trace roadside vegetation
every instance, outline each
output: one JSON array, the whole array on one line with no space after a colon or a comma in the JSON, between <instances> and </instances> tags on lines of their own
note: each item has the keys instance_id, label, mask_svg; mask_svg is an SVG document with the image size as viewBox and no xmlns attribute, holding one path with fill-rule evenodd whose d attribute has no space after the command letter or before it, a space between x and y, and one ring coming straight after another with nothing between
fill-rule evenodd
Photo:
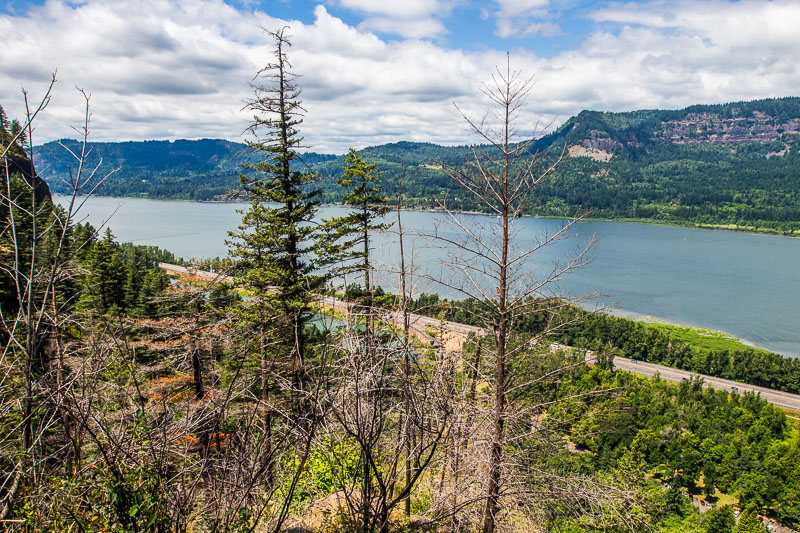
<instances>
[{"instance_id":1,"label":"roadside vegetation","mask_svg":"<svg viewBox=\"0 0 800 533\"><path fill-rule=\"evenodd\" d=\"M0 193L0 310L0 518L6 530L61 532L194 532L313 531L390 532L413 531L764 531L756 517L764 514L795 526L800 522L800 436L785 414L757 397L704 390L699 380L674 385L613 370L613 355L640 344L649 358L715 359L715 347L672 348L661 329L639 330L580 311L572 302L537 297L546 285L585 263L587 249L566 258L545 281L526 278L526 262L570 227L527 250L513 240L515 220L531 206L534 191L550 181L561 161L532 153L533 140L515 137L515 118L531 87L528 80L505 64L484 89L493 106L486 123L463 117L487 148L473 151L468 166L441 165L441 169L497 216L487 228L457 217L458 205L438 204L452 218L448 232L432 227L431 236L458 246L438 282L466 296L459 304L413 293L415 273L406 263L400 218L391 229L378 221L405 206L402 188L390 206L379 167L350 151L337 184L350 211L345 216L312 224L322 197L314 174L298 167L303 111L298 80L289 63L290 42L283 29L270 33L275 53L253 83L250 172L241 175L242 225L229 235L230 259L217 262L234 280L217 283L197 276L169 279L156 263L179 261L165 250L118 243L110 231L80 223L84 196L97 192L115 171L90 161L88 95L82 144L62 146L73 168L65 176L71 200L64 209L54 205L31 159L33 126L50 99L49 91L16 126L2 124L3 187ZM375 231L397 231L401 244L398 296L385 294L372 279L371 244ZM443 328L414 329L412 310L479 326L487 334L448 338ZM725 506L702 517L691 504L691 493L744 510L737 526ZM599 351L598 363L589 365L579 351L549 349L555 337ZM335 293L344 295L333 317L324 312Z\"/></svg>"},{"instance_id":2,"label":"roadside vegetation","mask_svg":"<svg viewBox=\"0 0 800 533\"><path fill-rule=\"evenodd\" d=\"M793 393L800 393L800 359L790 357L748 346L717 332L664 324L654 324L587 310L563 301L561 305L546 306L544 311L530 314L514 323L516 329L527 332L537 332L550 323L559 323L549 334L548 340L582 349L600 352L607 351L636 360L660 364L707 375ZM477 305L475 300L454 301L440 298L434 294L422 294L411 306L417 312L466 324L477 325L474 311Z\"/></svg>"}]
</instances>

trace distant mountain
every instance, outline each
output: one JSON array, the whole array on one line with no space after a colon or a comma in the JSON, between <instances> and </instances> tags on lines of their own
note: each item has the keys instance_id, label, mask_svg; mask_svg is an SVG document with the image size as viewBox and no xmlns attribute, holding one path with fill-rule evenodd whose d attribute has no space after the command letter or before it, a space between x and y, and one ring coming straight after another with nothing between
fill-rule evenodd
<instances>
[{"instance_id":1,"label":"distant mountain","mask_svg":"<svg viewBox=\"0 0 800 533\"><path fill-rule=\"evenodd\" d=\"M800 98L793 97L714 105L698 105L679 110L645 110L622 113L584 111L569 120L552 133L536 141L532 148L546 154L546 163L564 153L555 176L537 190L529 213L547 216L568 216L591 209L595 216L616 219L646 219L672 223L800 233ZM220 199L237 187L241 165L253 156L241 155L244 145L221 140L93 143L93 160L103 159L103 169L122 167L97 193L109 195L202 200ZM469 157L472 147L445 147L427 143L400 142L363 149L362 155L382 170L386 194L397 195L400 175L409 207L434 207L433 197L446 197L454 208L468 210L478 207L470 197L457 189L441 168L442 163L459 166ZM341 176L342 156L307 153L302 163L320 174L325 201L337 201L341 196L334 178ZM60 179L68 173L69 162L62 147L49 143L39 148L37 167L50 166L45 175L54 193L66 190ZM61 141L72 147L76 141Z\"/></svg>"},{"instance_id":2,"label":"distant mountain","mask_svg":"<svg viewBox=\"0 0 800 533\"><path fill-rule=\"evenodd\" d=\"M101 176L114 169L119 169L95 193L101 195L172 199L205 200L220 199L237 187L243 163L253 161L253 155L245 153L246 145L218 139L191 140L90 143L89 167L101 164L96 175ZM69 193L70 188L65 178L69 176L71 167L74 173L75 161L59 143L74 151L80 150L80 143L74 140L63 140L48 143L37 148L36 153L37 166L48 169L42 173L55 193ZM336 157L309 153L305 160L314 163Z\"/></svg>"},{"instance_id":3,"label":"distant mountain","mask_svg":"<svg viewBox=\"0 0 800 533\"><path fill-rule=\"evenodd\" d=\"M612 218L650 219L673 223L734 227L764 231L796 232L800 227L800 98L793 97L716 105L698 105L675 111L649 110L620 113L584 111L538 142L537 149L566 150L567 159L559 166L557 176L538 190L534 211L544 214L568 213L570 209L594 209L597 216Z\"/></svg>"}]
</instances>

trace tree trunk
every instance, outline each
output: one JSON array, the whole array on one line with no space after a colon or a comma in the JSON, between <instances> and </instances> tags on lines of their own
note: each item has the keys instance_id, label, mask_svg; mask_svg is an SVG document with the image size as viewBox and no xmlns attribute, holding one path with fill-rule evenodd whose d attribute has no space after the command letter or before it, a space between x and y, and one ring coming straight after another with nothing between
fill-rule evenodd
<instances>
[{"instance_id":1,"label":"tree trunk","mask_svg":"<svg viewBox=\"0 0 800 533\"><path fill-rule=\"evenodd\" d=\"M508 295L508 263L510 238L509 233L509 129L510 120L509 106L505 105L505 126L503 147L504 155L503 171L502 240L502 251L498 278L497 339L495 387L495 410L493 424L492 446L490 458L487 498L484 519L483 533L494 533L496 524L496 514L498 510L503 452L505 415L506 357L506 344L508 337L507 299Z\"/></svg>"},{"instance_id":2,"label":"tree trunk","mask_svg":"<svg viewBox=\"0 0 800 533\"><path fill-rule=\"evenodd\" d=\"M260 346L261 356L260 365L261 397L262 407L264 411L265 453L266 457L271 457L272 451L272 417L271 408L269 404L270 389L269 378L269 368L266 351L266 341L263 322L260 327ZM274 474L273 461L270 459L266 467L265 479L268 488L273 488Z\"/></svg>"},{"instance_id":3,"label":"tree trunk","mask_svg":"<svg viewBox=\"0 0 800 533\"><path fill-rule=\"evenodd\" d=\"M406 269L404 257L404 237L401 218L402 196L402 190L405 167L405 162L403 162L397 202L397 219L400 259L400 286L401 308L403 319L403 340L404 364L403 368L404 376L404 424L403 422L405 457L405 482L406 488L411 486L412 473L411 468L411 449L412 433L410 417L411 412L410 405L411 373L409 339L410 326L406 278ZM407 518L411 513L410 490L408 495L404 500L404 511Z\"/></svg>"},{"instance_id":4,"label":"tree trunk","mask_svg":"<svg viewBox=\"0 0 800 533\"><path fill-rule=\"evenodd\" d=\"M195 398L199 400L204 397L204 389L203 382L202 365L200 357L200 349L197 341L192 343L192 354L193 380L195 392Z\"/></svg>"}]
</instances>

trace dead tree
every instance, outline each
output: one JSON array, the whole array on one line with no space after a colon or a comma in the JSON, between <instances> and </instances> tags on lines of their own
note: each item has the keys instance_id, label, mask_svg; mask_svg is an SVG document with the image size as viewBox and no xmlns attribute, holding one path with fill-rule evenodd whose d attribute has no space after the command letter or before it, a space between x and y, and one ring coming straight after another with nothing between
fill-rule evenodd
<instances>
[{"instance_id":1,"label":"dead tree","mask_svg":"<svg viewBox=\"0 0 800 533\"><path fill-rule=\"evenodd\" d=\"M325 399L326 410L321 429L324 439L321 444L336 482L337 491L352 525L360 532L389 531L391 512L407 502L421 478L434 464L451 422L451 392L454 386L451 369L434 350L416 351L410 364L426 368L415 368L412 379L407 379L405 348L398 337L387 335L390 329L386 325L376 328L377 338L370 340L351 326L341 331L333 351ZM401 443L406 432L396 430L404 425L412 426L408 431L415 435L413 442ZM349 467L349 459L354 456L356 467Z\"/></svg>"},{"instance_id":2,"label":"dead tree","mask_svg":"<svg viewBox=\"0 0 800 533\"><path fill-rule=\"evenodd\" d=\"M2 316L3 366L9 380L5 383L21 383L21 390L4 391L4 409L15 410L14 404L21 406L21 437L17 452L3 449L4 458L14 465L3 482L4 491L0 518L5 517L13 507L13 499L23 477L35 485L39 477L39 456L34 450L43 446L42 436L66 413L61 402L67 398L65 392L71 384L63 374L63 347L60 333L75 302L74 298L61 295L62 283L73 275L73 256L80 245L70 241L74 222L87 197L110 175L98 176L99 165L88 167L89 95L82 91L86 103L84 124L77 130L84 138L79 153L65 148L76 161L75 170L66 180L71 192L65 209L55 209L47 185L35 170L32 138L35 123L48 105L56 78L54 74L44 95L37 105L29 101L27 92L22 90L26 113L24 123L11 138L3 138L0 148L0 161L3 183L0 192L0 210L2 214L0 268L4 277L4 287ZM72 438L72 455L75 466L80 464L80 438ZM67 420L61 420L68 435L72 427ZM10 443L7 435L2 438L4 446Z\"/></svg>"},{"instance_id":3,"label":"dead tree","mask_svg":"<svg viewBox=\"0 0 800 533\"><path fill-rule=\"evenodd\" d=\"M401 164L401 174L398 183L398 188L396 208L396 224L399 247L399 279L400 299L399 304L402 321L404 404L402 428L402 439L405 449L405 483L410 487L412 475L412 464L411 460L412 448L412 440L411 403L410 386L412 378L410 332L410 289L409 276L406 268L404 235L401 215L403 204L403 191L406 165L404 160ZM411 514L411 494L404 500L404 513L408 518Z\"/></svg>"},{"instance_id":4,"label":"dead tree","mask_svg":"<svg viewBox=\"0 0 800 533\"><path fill-rule=\"evenodd\" d=\"M553 233L541 236L531 245L525 246L518 238L517 221L526 211L537 186L549 178L562 158L564 153L545 154L532 151L533 135L523 138L518 128L521 113L533 81L522 77L521 73L510 69L510 61L503 70L499 69L482 91L495 107L495 112L478 122L459 110L470 128L478 137L482 145L474 147L472 156L464 166L443 165L446 171L459 186L478 200L490 217L469 217L450 211L444 201L440 205L446 212L450 231L435 230L433 237L456 251L445 263L454 275L438 282L478 302L478 315L491 342L483 342L481 351L486 358L491 346L494 368L481 375L492 388L492 398L486 400L490 406L486 479L483 497L485 501L482 530L487 533L495 531L507 474L507 464L504 450L509 441L508 426L510 418L520 420L532 413L509 409L514 394L536 379L520 372L536 341L532 338L520 339L513 334L515 320L524 314L538 311L548 287L570 271L586 263L588 250L592 243L578 249L574 255L543 270L533 265L536 253L554 242L567 236L576 219L570 220Z\"/></svg>"}]
</instances>

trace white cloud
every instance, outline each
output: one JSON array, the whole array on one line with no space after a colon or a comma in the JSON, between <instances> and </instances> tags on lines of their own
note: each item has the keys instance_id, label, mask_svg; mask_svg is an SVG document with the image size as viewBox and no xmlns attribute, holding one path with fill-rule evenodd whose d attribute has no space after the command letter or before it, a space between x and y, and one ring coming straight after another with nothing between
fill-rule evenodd
<instances>
[{"instance_id":1,"label":"white cloud","mask_svg":"<svg viewBox=\"0 0 800 533\"><path fill-rule=\"evenodd\" d=\"M549 6L549 0L496 0L496 2L500 15L507 17L526 15L533 13L541 13Z\"/></svg>"},{"instance_id":2,"label":"white cloud","mask_svg":"<svg viewBox=\"0 0 800 533\"><path fill-rule=\"evenodd\" d=\"M518 35L532 35L540 33L546 36L557 35L561 31L559 26L551 22L534 22L535 19L551 18L548 9L550 0L494 0L497 8L494 13L496 20L496 34L502 38L506 38Z\"/></svg>"},{"instance_id":3,"label":"white cloud","mask_svg":"<svg viewBox=\"0 0 800 533\"><path fill-rule=\"evenodd\" d=\"M405 38L418 39L436 37L446 34L446 29L441 20L432 17L417 19L386 17L369 17L359 24L359 28L368 31L374 31L380 33L395 34Z\"/></svg>"},{"instance_id":4,"label":"white cloud","mask_svg":"<svg viewBox=\"0 0 800 533\"><path fill-rule=\"evenodd\" d=\"M300 131L313 150L342 153L350 146L360 147L402 140L456 143L472 141L451 103L480 118L486 103L478 91L480 83L505 62L505 52L489 49L471 52L449 49L437 42L416 39L384 40L359 25L346 23L319 5L312 24L276 19L264 13L239 11L219 0L102 0L81 4L50 0L22 16L0 15L0 35L4 35L3 74L0 78L0 101L12 118L22 116L19 88L24 85L36 98L54 68L59 67L59 87L33 139L38 142L75 135L68 126L81 121L81 99L71 87L80 86L93 94L94 140L162 139L220 137L239 141L250 117L242 109L253 75L271 58L271 42L261 29L288 25L293 45L288 54L300 78L307 115ZM565 119L585 108L618 111L651 107L676 108L688 105L798 94L800 67L795 57L800 41L790 22L800 20L800 5L787 1L760 2L715 0L706 2L619 4L591 13L599 28L577 47L545 60L525 48L511 51L513 66L537 77L525 118L532 127L538 117ZM364 10L366 17L388 17L399 3ZM423 9L412 2L409 13L437 20L441 11ZM526 9L538 9L544 3L528 4Z\"/></svg>"},{"instance_id":5,"label":"white cloud","mask_svg":"<svg viewBox=\"0 0 800 533\"><path fill-rule=\"evenodd\" d=\"M338 0L338 4L344 7L364 12L369 14L396 17L409 18L420 18L429 16L442 15L448 13L453 6L453 1L433 0Z\"/></svg>"},{"instance_id":6,"label":"white cloud","mask_svg":"<svg viewBox=\"0 0 800 533\"><path fill-rule=\"evenodd\" d=\"M399 35L404 38L418 39L439 37L447 33L445 26L441 19L450 13L455 4L455 0L336 0L337 5L368 15L359 25L360 29L382 33Z\"/></svg>"}]
</instances>

